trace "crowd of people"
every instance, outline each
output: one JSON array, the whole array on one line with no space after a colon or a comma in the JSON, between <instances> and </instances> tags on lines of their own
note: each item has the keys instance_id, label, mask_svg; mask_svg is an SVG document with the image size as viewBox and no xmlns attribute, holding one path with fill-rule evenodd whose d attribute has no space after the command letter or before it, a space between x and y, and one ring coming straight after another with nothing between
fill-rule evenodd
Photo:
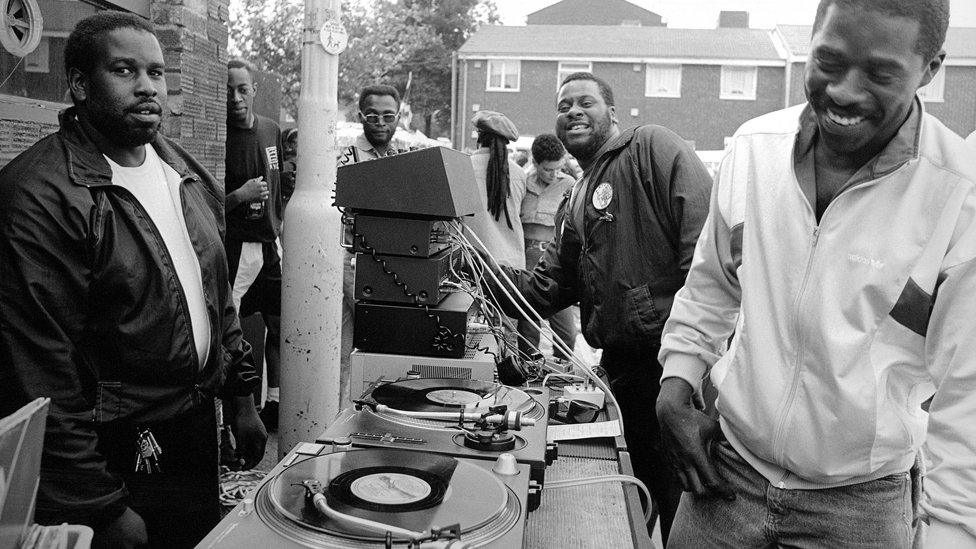
<instances>
[{"instance_id":1,"label":"crowd of people","mask_svg":"<svg viewBox=\"0 0 976 549\"><path fill-rule=\"evenodd\" d=\"M497 272L510 279L555 333L554 357L568 359L579 329L589 345L602 350L600 362L618 402L636 476L649 488L668 547L976 547L976 294L976 157L973 146L928 114L915 93L942 69L948 0L821 0L816 14L804 81L807 103L749 120L732 137L714 180L684 139L663 126L620 127L612 85L588 71L565 76L554 98L554 133L538 135L521 166L508 151L519 136L517 123L501 112L480 111L472 118L479 148L470 154L476 185L487 207L466 220ZM268 431L277 428L282 249L280 237L296 178L297 134L254 112L254 68L242 59L228 61L225 178L219 181L178 143L160 134L166 100L165 59L151 23L133 14L105 10L79 22L66 41L64 67L73 105L60 113L60 128L0 169L0 417L40 396L51 398L36 507L36 522L89 524L95 531L94 547L191 547L218 522L219 424L234 436L237 466L249 468L262 458ZM402 105L398 89L378 83L361 89L357 108L363 134L339 152L339 166L410 152L395 136ZM343 399L348 397L354 291L354 253L345 253L341 359ZM239 320L253 314L262 316L267 397L254 403L262 379ZM514 303L497 303L516 322L520 355L538 357L540 333ZM579 304L579 326L570 308Z\"/></svg>"}]
</instances>

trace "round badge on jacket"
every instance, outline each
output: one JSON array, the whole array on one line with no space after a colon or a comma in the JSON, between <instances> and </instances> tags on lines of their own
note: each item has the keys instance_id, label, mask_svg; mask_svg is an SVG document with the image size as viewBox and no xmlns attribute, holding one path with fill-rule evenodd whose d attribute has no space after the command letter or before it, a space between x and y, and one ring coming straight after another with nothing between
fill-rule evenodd
<instances>
[{"instance_id":1,"label":"round badge on jacket","mask_svg":"<svg viewBox=\"0 0 976 549\"><path fill-rule=\"evenodd\" d=\"M594 191L592 197L592 205L598 210L605 210L611 202L613 197L613 192L611 184L608 182L602 182Z\"/></svg>"}]
</instances>

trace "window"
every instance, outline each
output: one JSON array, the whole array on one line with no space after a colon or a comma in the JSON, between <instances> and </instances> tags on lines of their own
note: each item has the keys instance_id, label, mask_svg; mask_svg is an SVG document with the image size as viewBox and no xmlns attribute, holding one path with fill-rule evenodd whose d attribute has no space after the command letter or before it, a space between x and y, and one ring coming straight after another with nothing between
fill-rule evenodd
<instances>
[{"instance_id":1,"label":"window","mask_svg":"<svg viewBox=\"0 0 976 549\"><path fill-rule=\"evenodd\" d=\"M929 102L943 102L944 98L945 78L946 68L944 65L941 70L937 73L930 83L918 90L918 95L922 101Z\"/></svg>"},{"instance_id":2,"label":"window","mask_svg":"<svg viewBox=\"0 0 976 549\"><path fill-rule=\"evenodd\" d=\"M506 91L515 92L519 91L520 83L520 60L489 60L487 64L487 69L488 77L486 91Z\"/></svg>"},{"instance_id":3,"label":"window","mask_svg":"<svg viewBox=\"0 0 976 549\"><path fill-rule=\"evenodd\" d=\"M721 66L720 99L741 100L756 100L757 75L757 67Z\"/></svg>"},{"instance_id":4,"label":"window","mask_svg":"<svg viewBox=\"0 0 976 549\"><path fill-rule=\"evenodd\" d=\"M557 89L560 87L564 79L571 74L578 72L592 72L592 63L588 62L559 62L557 78Z\"/></svg>"},{"instance_id":5,"label":"window","mask_svg":"<svg viewBox=\"0 0 976 549\"><path fill-rule=\"evenodd\" d=\"M677 98L681 96L681 78L682 74L681 65L657 65L649 64L646 67L645 86L645 97L668 97Z\"/></svg>"}]
</instances>

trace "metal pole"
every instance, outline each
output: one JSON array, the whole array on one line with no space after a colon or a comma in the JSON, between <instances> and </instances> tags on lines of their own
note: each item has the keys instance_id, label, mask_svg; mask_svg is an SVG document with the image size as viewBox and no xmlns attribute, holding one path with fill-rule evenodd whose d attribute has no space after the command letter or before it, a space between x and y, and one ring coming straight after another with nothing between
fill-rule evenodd
<instances>
[{"instance_id":1,"label":"metal pole","mask_svg":"<svg viewBox=\"0 0 976 549\"><path fill-rule=\"evenodd\" d=\"M457 137L457 122L458 92L458 73L457 69L458 63L458 55L456 51L451 52L451 106L450 129L450 137L452 146L461 151L461 147Z\"/></svg>"},{"instance_id":2,"label":"metal pole","mask_svg":"<svg viewBox=\"0 0 976 549\"><path fill-rule=\"evenodd\" d=\"M278 453L280 458L299 442L314 440L339 412L341 314L342 302L342 251L340 247L340 213L332 205L336 179L336 135L338 55L345 47L346 37L340 23L340 0L306 0L302 53L302 85L299 103L299 134L296 190L288 205L283 230L283 257L281 371L281 394Z\"/></svg>"}]
</instances>

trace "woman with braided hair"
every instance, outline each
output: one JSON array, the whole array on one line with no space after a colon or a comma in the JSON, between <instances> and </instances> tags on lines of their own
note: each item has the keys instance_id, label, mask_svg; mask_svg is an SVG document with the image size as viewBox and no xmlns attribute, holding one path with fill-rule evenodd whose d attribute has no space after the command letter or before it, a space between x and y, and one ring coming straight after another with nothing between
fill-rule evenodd
<instances>
[{"instance_id":1,"label":"woman with braided hair","mask_svg":"<svg viewBox=\"0 0 976 549\"><path fill-rule=\"evenodd\" d=\"M465 223L482 241L487 252L501 264L525 269L524 237L520 217L521 204L526 191L526 178L523 169L508 158L507 144L518 139L518 132L514 124L503 114L492 111L478 111L471 120L478 131L478 149L472 154L471 159L479 191L486 201L486 210L465 219Z\"/></svg>"}]
</instances>

